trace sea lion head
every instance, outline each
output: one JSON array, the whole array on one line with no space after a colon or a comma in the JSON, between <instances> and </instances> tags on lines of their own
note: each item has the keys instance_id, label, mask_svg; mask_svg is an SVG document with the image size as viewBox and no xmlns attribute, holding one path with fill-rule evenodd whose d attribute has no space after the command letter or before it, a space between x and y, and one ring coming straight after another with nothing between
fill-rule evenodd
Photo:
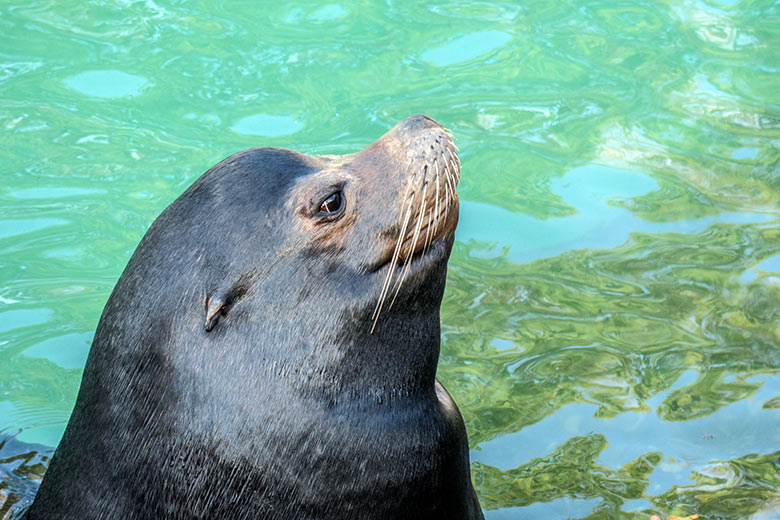
<instances>
[{"instance_id":1,"label":"sea lion head","mask_svg":"<svg viewBox=\"0 0 780 520\"><path fill-rule=\"evenodd\" d=\"M302 177L292 189L290 198L301 233L298 244L306 254L348 268L366 281L366 295L373 304L371 333L376 326L383 311L389 309L408 280L407 292L418 292L424 284L442 285L442 280L430 274L430 270L445 269L458 216L458 201L455 188L459 178L459 162L450 137L438 123L423 114L407 118L361 152L351 155L322 157L323 166L315 174Z\"/></svg>"},{"instance_id":2,"label":"sea lion head","mask_svg":"<svg viewBox=\"0 0 780 520\"><path fill-rule=\"evenodd\" d=\"M158 345L163 357L188 367L221 363L240 372L264 369L278 374L294 372L336 393L345 386L397 389L432 385L439 351L439 308L459 209L455 190L460 167L450 135L435 121L421 114L405 119L366 148L352 155L315 157L277 148L256 148L237 153L212 167L160 215L139 245L104 312L96 341L113 331L136 337L135 345Z\"/></svg>"}]
</instances>

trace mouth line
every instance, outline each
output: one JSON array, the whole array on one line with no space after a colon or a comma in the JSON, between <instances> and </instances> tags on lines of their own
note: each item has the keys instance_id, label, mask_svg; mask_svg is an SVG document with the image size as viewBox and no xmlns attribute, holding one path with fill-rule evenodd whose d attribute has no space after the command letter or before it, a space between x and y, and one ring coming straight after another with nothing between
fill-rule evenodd
<instances>
[{"instance_id":1,"label":"mouth line","mask_svg":"<svg viewBox=\"0 0 780 520\"><path fill-rule=\"evenodd\" d=\"M424 223L417 232L412 228L405 236L402 242L402 248L413 242L416 232L418 235L418 239L414 246L413 255L425 246L424 245L429 239L431 243L442 236L447 234L448 230L448 213L452 208L442 204L437 214L433 215L433 207L432 207L428 218L420 218ZM422 248L418 246L419 240L424 237ZM433 234L429 237L427 233L433 227ZM413 222L417 218L412 218Z\"/></svg>"},{"instance_id":2,"label":"mouth line","mask_svg":"<svg viewBox=\"0 0 780 520\"><path fill-rule=\"evenodd\" d=\"M453 218L450 212L458 213L458 201L456 197L453 202L447 205L442 204L438 209L438 213L434 214L434 205L424 218L412 217L412 221L419 219L424 224L418 229L410 229L404 237L398 259L398 266L402 268L405 264L415 262L418 258L426 255L428 250L432 249L434 245L453 234L457 223L457 217ZM386 259L378 269L392 261L392 251Z\"/></svg>"},{"instance_id":3,"label":"mouth line","mask_svg":"<svg viewBox=\"0 0 780 520\"><path fill-rule=\"evenodd\" d=\"M408 264L411 264L410 267L426 258L437 256L444 244L451 234L450 232L443 232L430 242L426 248L422 246L414 250L411 255L405 256L403 260L399 258L397 268L402 268ZM392 252L390 252L377 263L371 266L367 271L369 273L376 273L382 271L386 271L392 263Z\"/></svg>"},{"instance_id":4,"label":"mouth line","mask_svg":"<svg viewBox=\"0 0 780 520\"><path fill-rule=\"evenodd\" d=\"M422 224L419 229L410 228L404 237L400 245L400 253L397 257L397 268L402 269L408 264L414 264L422 258L429 255L432 250L454 233L458 220L459 201L456 195L449 204L438 205L438 212L434 213L436 205L431 205L429 210L423 218L418 215L411 216L409 220L414 221L420 220ZM378 272L393 263L394 246L375 263L370 265L365 271L369 273Z\"/></svg>"}]
</instances>

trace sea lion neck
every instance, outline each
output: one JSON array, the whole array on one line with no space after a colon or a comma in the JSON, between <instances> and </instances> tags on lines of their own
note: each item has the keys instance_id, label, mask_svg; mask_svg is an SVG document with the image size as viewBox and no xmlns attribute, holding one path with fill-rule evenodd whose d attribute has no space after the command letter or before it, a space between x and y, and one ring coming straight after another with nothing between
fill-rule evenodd
<instances>
[{"instance_id":1,"label":"sea lion neck","mask_svg":"<svg viewBox=\"0 0 780 520\"><path fill-rule=\"evenodd\" d=\"M252 287L227 315L226 319L209 332L213 345L207 349L186 354L204 358L193 362L184 360L187 366L231 364L227 372L238 373L250 380L258 378L282 379L307 395L320 395L332 401L339 401L374 392L412 394L423 391L432 393L440 346L440 320L439 311L446 275L446 263L433 261L407 280L407 285L372 330L372 315L383 273L360 273L333 265L316 270L299 269L298 264L312 264L308 261L283 263ZM284 282L292 276L293 270L300 283L292 288ZM255 385L250 381L243 391ZM301 326L301 317L305 317L305 326ZM222 352L230 352L226 359Z\"/></svg>"},{"instance_id":2,"label":"sea lion neck","mask_svg":"<svg viewBox=\"0 0 780 520\"><path fill-rule=\"evenodd\" d=\"M433 391L440 348L440 327L439 304L432 304L431 300L440 300L443 284L440 290L434 287L425 292L406 293L395 301L393 307L382 316L381 323L371 332L369 328L372 308L364 308L356 314L344 313L341 330L350 330L350 334L341 336L341 341L337 346L339 356L337 365L327 368L338 370L341 379L339 387L353 390L362 389L374 392L381 398L382 394L400 397Z\"/></svg>"}]
</instances>

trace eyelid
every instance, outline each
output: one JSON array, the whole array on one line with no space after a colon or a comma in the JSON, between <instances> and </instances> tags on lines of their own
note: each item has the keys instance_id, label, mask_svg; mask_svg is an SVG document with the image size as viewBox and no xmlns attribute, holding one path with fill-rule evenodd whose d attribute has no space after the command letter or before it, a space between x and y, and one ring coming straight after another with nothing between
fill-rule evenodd
<instances>
[{"instance_id":1,"label":"eyelid","mask_svg":"<svg viewBox=\"0 0 780 520\"><path fill-rule=\"evenodd\" d=\"M343 188L343 184L330 186L328 191L323 192L328 194L320 198L312 200L312 204L310 207L310 215L322 222L325 222L338 219L344 214L344 209L347 203ZM331 213L326 212L321 210L322 205L336 194L340 195L340 204L337 210Z\"/></svg>"},{"instance_id":2,"label":"eyelid","mask_svg":"<svg viewBox=\"0 0 780 520\"><path fill-rule=\"evenodd\" d=\"M344 199L343 194L340 189L332 193L321 201L319 208L319 212L328 216L331 216L336 214L342 210L344 203ZM335 209L331 210L328 209L329 204L332 200L336 205Z\"/></svg>"}]
</instances>

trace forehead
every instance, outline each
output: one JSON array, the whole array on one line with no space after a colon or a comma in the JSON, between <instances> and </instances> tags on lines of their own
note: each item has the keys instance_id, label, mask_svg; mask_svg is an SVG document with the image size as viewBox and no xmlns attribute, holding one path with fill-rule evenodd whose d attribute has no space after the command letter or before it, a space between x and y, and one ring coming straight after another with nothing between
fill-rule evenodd
<instances>
[{"instance_id":1,"label":"forehead","mask_svg":"<svg viewBox=\"0 0 780 520\"><path fill-rule=\"evenodd\" d=\"M317 158L286 149L269 147L251 148L237 153L220 163L239 171L255 174L260 174L266 177L276 177L292 179L310 174L321 169L321 161Z\"/></svg>"},{"instance_id":2,"label":"forehead","mask_svg":"<svg viewBox=\"0 0 780 520\"><path fill-rule=\"evenodd\" d=\"M251 148L234 154L217 164L199 179L191 188L197 190L200 184L218 197L227 198L237 204L243 200L268 200L268 197L278 197L299 179L304 178L318 171L321 163L315 158L289 150L278 148L265 147L261 148Z\"/></svg>"}]
</instances>

